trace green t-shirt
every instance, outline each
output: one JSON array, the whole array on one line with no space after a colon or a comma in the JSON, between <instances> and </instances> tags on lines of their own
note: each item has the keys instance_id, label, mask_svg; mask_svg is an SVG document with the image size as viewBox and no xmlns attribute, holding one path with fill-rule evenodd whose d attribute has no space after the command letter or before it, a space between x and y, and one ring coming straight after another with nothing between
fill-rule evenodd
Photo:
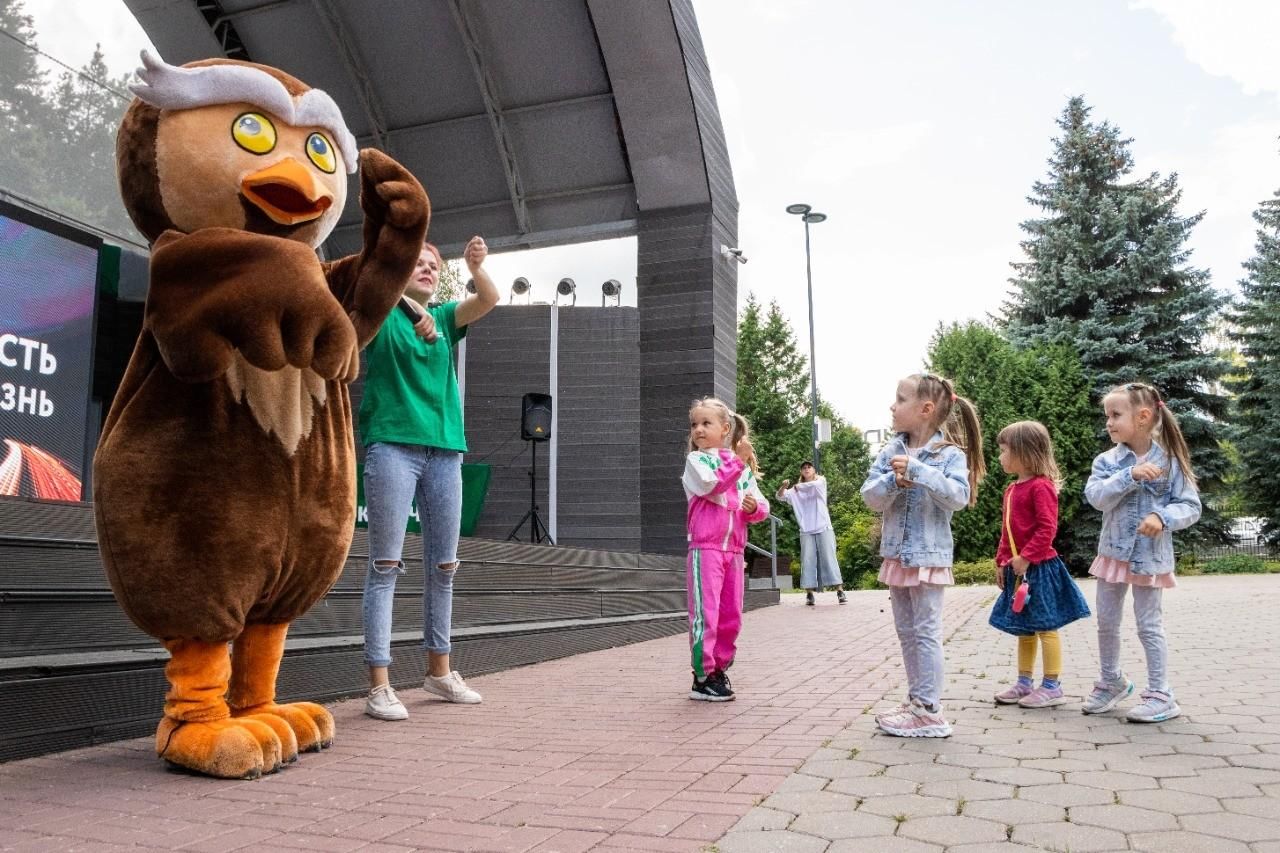
<instances>
[{"instance_id":1,"label":"green t-shirt","mask_svg":"<svg viewBox=\"0 0 1280 853\"><path fill-rule=\"evenodd\" d=\"M462 409L457 382L454 347L466 335L466 327L455 327L456 301L428 308L435 321L437 340L429 344L417 336L411 322L398 307L393 309L365 351L367 368L359 416L359 430L362 442L367 446L375 442L421 445L461 452L466 452Z\"/></svg>"}]
</instances>

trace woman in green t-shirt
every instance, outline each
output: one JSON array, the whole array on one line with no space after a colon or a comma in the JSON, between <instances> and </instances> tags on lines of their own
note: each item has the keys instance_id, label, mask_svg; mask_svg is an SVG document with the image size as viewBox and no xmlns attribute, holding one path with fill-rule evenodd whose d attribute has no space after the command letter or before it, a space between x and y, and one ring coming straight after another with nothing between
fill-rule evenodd
<instances>
[{"instance_id":1,"label":"woman in green t-shirt","mask_svg":"<svg viewBox=\"0 0 1280 853\"><path fill-rule=\"evenodd\" d=\"M456 553L461 521L461 457L466 450L462 407L456 377L455 346L465 335L467 326L487 314L500 300L496 287L482 265L488 253L484 242L478 235L469 242L463 255L477 291L464 299L423 308L416 323L399 309L392 312L366 350L367 371L359 415L359 432L366 447L364 481L368 518L370 554L363 599L365 650L371 685L365 713L380 720L404 720L409 715L388 682L395 581L405 570L401 556L411 502L416 495L424 548L424 647L428 656L424 690L449 702L478 703L482 699L449 664L453 577L459 564ZM428 306L436 290L442 260L435 246L425 244L405 293L420 306Z\"/></svg>"}]
</instances>

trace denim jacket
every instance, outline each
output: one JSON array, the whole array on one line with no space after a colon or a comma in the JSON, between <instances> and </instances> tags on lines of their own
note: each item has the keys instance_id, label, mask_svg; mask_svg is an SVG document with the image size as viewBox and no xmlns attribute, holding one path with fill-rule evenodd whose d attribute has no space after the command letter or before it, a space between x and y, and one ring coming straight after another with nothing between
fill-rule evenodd
<instances>
[{"instance_id":1,"label":"denim jacket","mask_svg":"<svg viewBox=\"0 0 1280 853\"><path fill-rule=\"evenodd\" d=\"M1171 532L1192 526L1201 516L1201 503L1196 489L1186 480L1176 460L1169 457L1163 448L1153 443L1146 460L1167 472L1162 478L1150 481L1134 481L1132 471L1138 456L1126 444L1119 444L1095 458L1085 492L1087 502L1104 513L1098 555L1128 562L1132 573L1140 575L1172 574L1175 562ZM1164 530L1156 537L1140 536L1136 531L1143 518L1152 513L1157 514L1163 522Z\"/></svg>"},{"instance_id":2,"label":"denim jacket","mask_svg":"<svg viewBox=\"0 0 1280 853\"><path fill-rule=\"evenodd\" d=\"M885 558L896 558L907 567L950 567L953 562L953 541L950 524L952 514L968 505L970 494L966 454L957 446L944 444L943 434L939 431L909 464L907 476L915 485L910 488L899 488L890 461L895 456L907 454L906 439L901 435L894 437L881 451L861 488L862 497L868 506L883 513L880 555Z\"/></svg>"}]
</instances>

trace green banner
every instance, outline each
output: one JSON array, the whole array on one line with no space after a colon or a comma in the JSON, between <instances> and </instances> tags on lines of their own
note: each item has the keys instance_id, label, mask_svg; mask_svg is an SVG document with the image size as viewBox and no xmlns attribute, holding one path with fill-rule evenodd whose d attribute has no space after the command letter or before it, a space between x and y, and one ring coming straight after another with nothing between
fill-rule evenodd
<instances>
[{"instance_id":1,"label":"green banner","mask_svg":"<svg viewBox=\"0 0 1280 853\"><path fill-rule=\"evenodd\" d=\"M482 511L491 475L490 465L486 463L463 463L461 467L462 471L462 491L461 536L472 536ZM364 493L363 466L357 465L357 505L356 528L367 528L368 524L367 506ZM420 519L415 498L411 506L407 527L408 532L421 533Z\"/></svg>"}]
</instances>

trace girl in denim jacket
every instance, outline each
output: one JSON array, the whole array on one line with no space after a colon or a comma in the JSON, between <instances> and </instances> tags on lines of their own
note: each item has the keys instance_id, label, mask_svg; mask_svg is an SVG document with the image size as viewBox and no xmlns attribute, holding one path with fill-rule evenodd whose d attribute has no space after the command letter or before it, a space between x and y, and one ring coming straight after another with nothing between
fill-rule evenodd
<instances>
[{"instance_id":1,"label":"girl in denim jacket","mask_svg":"<svg viewBox=\"0 0 1280 853\"><path fill-rule=\"evenodd\" d=\"M908 700L896 709L876 717L877 726L890 735L917 737L948 737L952 730L942 713L941 698L943 687L942 610L944 588L952 583L953 542L950 526L952 513L976 502L978 484L985 475L980 424L976 409L968 399L957 396L950 381L926 372L900 381L891 411L895 436L881 451L860 491L869 508L883 512L880 581L888 585L908 683Z\"/></svg>"},{"instance_id":2,"label":"girl in denim jacket","mask_svg":"<svg viewBox=\"0 0 1280 853\"><path fill-rule=\"evenodd\" d=\"M716 398L704 398L694 402L690 412L689 446L682 482L686 494L688 542L687 575L688 606L693 683L689 698L704 701L727 701L735 698L726 671L733 663L742 619L744 587L744 551L748 524L768 518L769 505L758 487L746 420Z\"/></svg>"},{"instance_id":3,"label":"girl in denim jacket","mask_svg":"<svg viewBox=\"0 0 1280 853\"><path fill-rule=\"evenodd\" d=\"M1087 715L1110 711L1134 691L1134 685L1119 668L1120 628L1125 595L1132 587L1138 635L1147 656L1148 686L1142 694L1143 702L1127 713L1130 722L1162 722L1181 714L1167 680L1167 646L1162 624L1162 592L1175 586L1172 532L1192 526L1200 517L1201 506L1187 444L1177 422L1154 387L1139 382L1114 388L1103 399L1107 431L1117 446L1095 458L1085 494L1089 503L1104 513L1098 553L1089 573L1097 578L1097 614L1101 675L1082 709Z\"/></svg>"}]
</instances>

